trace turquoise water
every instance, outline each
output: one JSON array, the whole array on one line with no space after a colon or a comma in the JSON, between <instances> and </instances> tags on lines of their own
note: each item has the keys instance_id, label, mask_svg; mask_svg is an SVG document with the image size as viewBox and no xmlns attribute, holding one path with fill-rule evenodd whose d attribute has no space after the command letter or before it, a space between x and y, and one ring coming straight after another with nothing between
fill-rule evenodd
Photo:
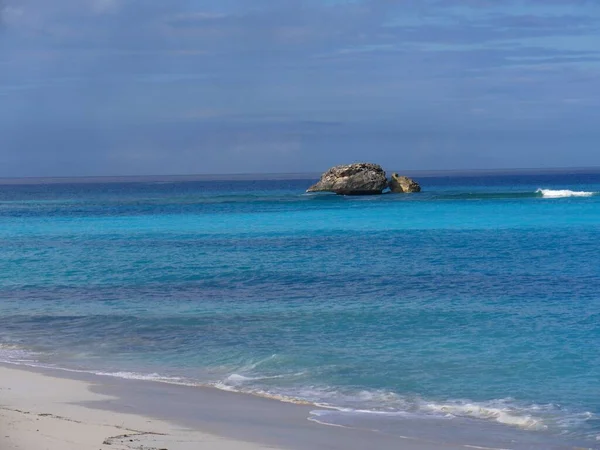
<instances>
[{"instance_id":1,"label":"turquoise water","mask_svg":"<svg viewBox=\"0 0 600 450\"><path fill-rule=\"evenodd\" d=\"M337 406L341 416L377 411L389 419L400 413L465 418L502 424L536 433L585 439L595 446L600 435L600 197L600 174L568 174L422 178L425 193L410 196L348 197L303 194L313 180L280 181L30 185L0 187L0 359L18 363L55 366L118 376L205 385Z\"/></svg>"}]
</instances>

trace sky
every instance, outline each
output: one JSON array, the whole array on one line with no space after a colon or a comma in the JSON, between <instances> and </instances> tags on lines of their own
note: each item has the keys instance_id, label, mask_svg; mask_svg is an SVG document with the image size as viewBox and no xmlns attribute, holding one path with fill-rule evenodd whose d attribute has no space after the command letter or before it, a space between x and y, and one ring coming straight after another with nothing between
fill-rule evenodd
<instances>
[{"instance_id":1,"label":"sky","mask_svg":"<svg viewBox=\"0 0 600 450\"><path fill-rule=\"evenodd\" d=\"M415 170L580 167L600 165L600 4L595 0L69 0L0 0L0 177L307 172L320 172L335 164L369 160L394 171Z\"/></svg>"}]
</instances>

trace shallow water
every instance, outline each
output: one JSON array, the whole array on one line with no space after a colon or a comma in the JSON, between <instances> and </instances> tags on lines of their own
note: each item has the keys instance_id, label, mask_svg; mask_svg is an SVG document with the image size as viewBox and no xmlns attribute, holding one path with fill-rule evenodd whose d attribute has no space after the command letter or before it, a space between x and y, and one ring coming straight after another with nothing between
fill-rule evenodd
<instances>
[{"instance_id":1,"label":"shallow water","mask_svg":"<svg viewBox=\"0 0 600 450\"><path fill-rule=\"evenodd\" d=\"M600 266L596 261L600 252L600 174L566 174L423 178L423 194L353 198L303 193L312 180L235 182L133 183L3 186L0 191L0 359L135 377L200 384L337 406L341 413L327 416L331 424L359 420L364 411L381 411L381 426L392 427L397 414L479 420L540 433L587 440L594 446L600 433Z\"/></svg>"}]
</instances>

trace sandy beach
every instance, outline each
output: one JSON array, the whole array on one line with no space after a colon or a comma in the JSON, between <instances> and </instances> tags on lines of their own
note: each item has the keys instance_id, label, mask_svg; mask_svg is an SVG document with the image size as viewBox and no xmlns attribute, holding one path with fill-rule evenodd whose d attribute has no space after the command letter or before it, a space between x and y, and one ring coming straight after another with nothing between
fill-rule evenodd
<instances>
[{"instance_id":1,"label":"sandy beach","mask_svg":"<svg viewBox=\"0 0 600 450\"><path fill-rule=\"evenodd\" d=\"M228 450L255 450L276 448L226 439L205 433L178 427L169 423L138 415L102 411L78 405L79 402L94 402L110 400L109 396L94 393L90 391L90 384L83 381L57 378L29 371L0 367L0 449L5 450L143 450L157 450L161 449L176 450L201 449Z\"/></svg>"}]
</instances>

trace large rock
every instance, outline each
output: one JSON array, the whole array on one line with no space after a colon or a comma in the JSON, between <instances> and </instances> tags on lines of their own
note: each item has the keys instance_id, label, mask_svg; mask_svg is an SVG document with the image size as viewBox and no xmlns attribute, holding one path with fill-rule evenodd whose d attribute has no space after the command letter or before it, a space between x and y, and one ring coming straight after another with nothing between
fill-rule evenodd
<instances>
[{"instance_id":1,"label":"large rock","mask_svg":"<svg viewBox=\"0 0 600 450\"><path fill-rule=\"evenodd\" d=\"M342 195L366 195L381 194L388 184L385 172L380 165L369 163L355 163L355 164L335 166L323 174L319 182L309 188L306 192L316 192L327 191Z\"/></svg>"},{"instance_id":2,"label":"large rock","mask_svg":"<svg viewBox=\"0 0 600 450\"><path fill-rule=\"evenodd\" d=\"M420 192L421 188L419 184L414 180L405 176L400 176L396 173L393 173L389 185L391 191L397 193L409 193Z\"/></svg>"}]
</instances>

